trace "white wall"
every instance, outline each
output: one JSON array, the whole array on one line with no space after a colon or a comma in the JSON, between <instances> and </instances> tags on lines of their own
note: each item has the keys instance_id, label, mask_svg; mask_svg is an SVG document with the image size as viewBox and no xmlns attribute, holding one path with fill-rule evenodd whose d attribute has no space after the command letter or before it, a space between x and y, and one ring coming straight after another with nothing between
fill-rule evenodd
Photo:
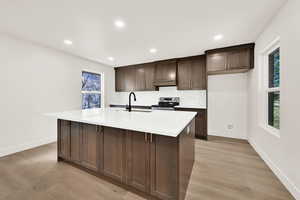
<instances>
[{"instance_id":1,"label":"white wall","mask_svg":"<svg viewBox=\"0 0 300 200\"><path fill-rule=\"evenodd\" d=\"M300 67L299 51L300 43L300 28L299 24L300 18L300 0L289 0L279 13L260 36L256 42L256 68L249 75L248 92L249 90L249 102L248 106L249 114L249 124L248 129L250 142L257 151L270 167L286 186L295 197L296 199L300 199L300 161L299 157L300 149L300 138L299 123L300 101L299 83ZM281 51L281 121L280 138L271 134L261 127L259 119L262 113L259 107L260 102L259 83L259 75L260 69L259 60L260 52L271 42L280 35Z\"/></svg>"},{"instance_id":2,"label":"white wall","mask_svg":"<svg viewBox=\"0 0 300 200\"><path fill-rule=\"evenodd\" d=\"M0 118L0 125L1 129L0 140L0 157L12 153L36 146L56 140L56 121L42 115L43 113L77 109L81 108L81 96L80 92L81 84L81 70L86 69L103 72L105 76L105 91L114 91L114 72L113 68L100 64L95 63L54 50L34 45L30 43L4 35L0 35L0 65L1 69L0 84L0 89L1 93L0 104L1 111ZM110 101L110 93L106 93L106 104Z\"/></svg>"},{"instance_id":3,"label":"white wall","mask_svg":"<svg viewBox=\"0 0 300 200\"><path fill-rule=\"evenodd\" d=\"M188 90L190 91L185 90L183 91L177 90L177 87L160 87L158 91L139 92L135 92L136 94L137 100L136 102L132 102L134 106L135 105L143 105L150 106L158 103L158 101L159 97L180 97L180 105L191 106L197 106L206 107L206 90ZM128 104L128 92L116 92L111 102L111 104Z\"/></svg>"},{"instance_id":4,"label":"white wall","mask_svg":"<svg viewBox=\"0 0 300 200\"><path fill-rule=\"evenodd\" d=\"M208 135L222 136L227 137L242 139L247 139L247 73L242 73L240 74L216 75L208 77Z\"/></svg>"}]
</instances>

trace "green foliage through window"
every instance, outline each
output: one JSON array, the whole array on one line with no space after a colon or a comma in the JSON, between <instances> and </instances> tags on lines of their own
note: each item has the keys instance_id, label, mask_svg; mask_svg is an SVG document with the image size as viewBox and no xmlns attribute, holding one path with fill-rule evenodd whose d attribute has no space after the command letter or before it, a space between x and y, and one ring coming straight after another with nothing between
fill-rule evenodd
<instances>
[{"instance_id":1,"label":"green foliage through window","mask_svg":"<svg viewBox=\"0 0 300 200\"><path fill-rule=\"evenodd\" d=\"M279 89L277 92L276 88L280 88L280 48L278 48L270 54L269 55L269 89L274 89L275 88L276 91L270 91L268 94L268 124L273 127L277 129L280 129L280 93Z\"/></svg>"}]
</instances>

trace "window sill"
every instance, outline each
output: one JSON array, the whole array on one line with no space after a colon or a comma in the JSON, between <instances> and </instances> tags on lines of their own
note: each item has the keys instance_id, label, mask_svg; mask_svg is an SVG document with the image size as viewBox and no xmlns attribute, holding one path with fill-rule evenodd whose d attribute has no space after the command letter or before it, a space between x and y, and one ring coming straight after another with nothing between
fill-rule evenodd
<instances>
[{"instance_id":1,"label":"window sill","mask_svg":"<svg viewBox=\"0 0 300 200\"><path fill-rule=\"evenodd\" d=\"M278 138L280 138L280 130L279 130L268 125L266 125L260 124L260 127L270 134Z\"/></svg>"}]
</instances>

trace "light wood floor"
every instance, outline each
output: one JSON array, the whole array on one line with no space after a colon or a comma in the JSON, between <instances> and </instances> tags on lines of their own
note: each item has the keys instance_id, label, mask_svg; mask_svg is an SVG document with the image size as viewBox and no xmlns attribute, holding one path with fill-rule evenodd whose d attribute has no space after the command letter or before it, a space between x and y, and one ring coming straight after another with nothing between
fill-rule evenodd
<instances>
[{"instance_id":1,"label":"light wood floor","mask_svg":"<svg viewBox=\"0 0 300 200\"><path fill-rule=\"evenodd\" d=\"M196 159L186 199L191 200L282 200L294 199L287 191L248 143L231 140L225 140L221 138L210 138L210 142L196 140ZM56 163L56 144L50 144L44 146L5 157L0 158L0 200L138 200L142 198L121 188L93 176L62 162Z\"/></svg>"}]
</instances>

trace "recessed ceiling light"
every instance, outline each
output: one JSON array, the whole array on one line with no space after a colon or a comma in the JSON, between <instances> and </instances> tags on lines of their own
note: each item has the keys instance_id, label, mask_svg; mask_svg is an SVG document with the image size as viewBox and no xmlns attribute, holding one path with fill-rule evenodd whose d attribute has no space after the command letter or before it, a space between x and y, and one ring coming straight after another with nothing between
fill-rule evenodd
<instances>
[{"instance_id":1,"label":"recessed ceiling light","mask_svg":"<svg viewBox=\"0 0 300 200\"><path fill-rule=\"evenodd\" d=\"M155 52L156 54L157 50L156 48L151 48L149 51L149 52L154 54Z\"/></svg>"},{"instance_id":2,"label":"recessed ceiling light","mask_svg":"<svg viewBox=\"0 0 300 200\"><path fill-rule=\"evenodd\" d=\"M120 20L116 20L114 23L114 24L117 28L121 28L125 27L125 25L124 21Z\"/></svg>"},{"instance_id":3,"label":"recessed ceiling light","mask_svg":"<svg viewBox=\"0 0 300 200\"><path fill-rule=\"evenodd\" d=\"M216 40L217 41L222 39L223 37L223 35L221 34L216 35L214 36L214 40Z\"/></svg>"},{"instance_id":4,"label":"recessed ceiling light","mask_svg":"<svg viewBox=\"0 0 300 200\"><path fill-rule=\"evenodd\" d=\"M64 44L68 45L72 45L74 43L70 40L66 39L64 40Z\"/></svg>"},{"instance_id":5,"label":"recessed ceiling light","mask_svg":"<svg viewBox=\"0 0 300 200\"><path fill-rule=\"evenodd\" d=\"M111 61L114 61L114 57L108 57L107 59Z\"/></svg>"}]
</instances>

